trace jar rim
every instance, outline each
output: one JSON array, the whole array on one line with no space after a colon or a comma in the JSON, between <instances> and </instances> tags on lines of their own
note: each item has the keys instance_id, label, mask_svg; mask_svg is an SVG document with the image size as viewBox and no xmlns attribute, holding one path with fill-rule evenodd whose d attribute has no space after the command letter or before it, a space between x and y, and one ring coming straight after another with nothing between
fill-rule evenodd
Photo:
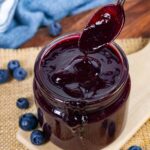
<instances>
[{"instance_id":1,"label":"jar rim","mask_svg":"<svg viewBox=\"0 0 150 150\"><path fill-rule=\"evenodd\" d=\"M93 97L91 102L89 99L87 99L81 100L83 99L68 98L58 94L59 93L56 93L51 89L44 85L41 78L39 74L40 63L43 57L50 51L47 50L53 49L53 48L57 43L61 41L66 40L67 37L69 39L67 40L74 38L79 38L81 34L80 32L75 32L77 33L72 33L64 35L63 35L49 43L46 47L42 49L37 58L35 64L34 69L35 77L35 81L37 81L39 86L42 87L41 89L44 94L47 97L52 97L54 98L56 103L61 103L61 104L65 103L65 105L70 104L70 102L75 103L83 104L84 102L84 105L88 105L90 106L99 103L106 105L111 104L114 99L114 95L124 88L125 85L129 77L129 68L128 61L125 54L119 45L114 42L113 42L110 44L118 53L121 57L123 64L123 65L125 68L124 74L122 74L121 78L116 87L112 89L107 92L102 96L94 98ZM105 100L106 98L107 100L107 103ZM108 100L108 99L112 99L110 100Z\"/></svg>"}]
</instances>

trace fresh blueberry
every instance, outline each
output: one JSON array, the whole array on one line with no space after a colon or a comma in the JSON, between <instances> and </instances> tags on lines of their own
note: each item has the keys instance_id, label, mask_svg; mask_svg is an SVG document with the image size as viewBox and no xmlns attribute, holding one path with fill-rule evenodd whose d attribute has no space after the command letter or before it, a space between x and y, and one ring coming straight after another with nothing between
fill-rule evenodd
<instances>
[{"instance_id":1,"label":"fresh blueberry","mask_svg":"<svg viewBox=\"0 0 150 150\"><path fill-rule=\"evenodd\" d=\"M45 143L46 141L46 137L44 133L45 132L43 132L39 130L36 130L32 132L30 137L32 144L37 145L41 145Z\"/></svg>"},{"instance_id":2,"label":"fresh blueberry","mask_svg":"<svg viewBox=\"0 0 150 150\"><path fill-rule=\"evenodd\" d=\"M60 35L61 31L62 31L62 27L60 23L56 22L52 22L49 27L49 34L52 36L56 36Z\"/></svg>"},{"instance_id":3,"label":"fresh blueberry","mask_svg":"<svg viewBox=\"0 0 150 150\"><path fill-rule=\"evenodd\" d=\"M13 71L17 68L21 67L20 66L20 64L18 60L11 60L8 64L8 70Z\"/></svg>"},{"instance_id":4,"label":"fresh blueberry","mask_svg":"<svg viewBox=\"0 0 150 150\"><path fill-rule=\"evenodd\" d=\"M22 130L26 131L30 131L34 129L38 126L38 121L36 117L34 117L36 116L31 113L27 113L27 114L22 115L19 120L19 125Z\"/></svg>"},{"instance_id":5,"label":"fresh blueberry","mask_svg":"<svg viewBox=\"0 0 150 150\"><path fill-rule=\"evenodd\" d=\"M141 150L143 149L139 146L132 146L127 150Z\"/></svg>"},{"instance_id":6,"label":"fresh blueberry","mask_svg":"<svg viewBox=\"0 0 150 150\"><path fill-rule=\"evenodd\" d=\"M8 70L1 69L0 72L0 84L5 83L9 80L9 75L10 77L9 72Z\"/></svg>"},{"instance_id":7,"label":"fresh blueberry","mask_svg":"<svg viewBox=\"0 0 150 150\"><path fill-rule=\"evenodd\" d=\"M27 98L19 98L16 103L17 107L21 109L27 109L29 107L29 103Z\"/></svg>"},{"instance_id":8,"label":"fresh blueberry","mask_svg":"<svg viewBox=\"0 0 150 150\"><path fill-rule=\"evenodd\" d=\"M19 80L24 80L25 79L27 75L27 71L26 71L22 68L16 68L13 73L13 76L15 79L21 81Z\"/></svg>"}]
</instances>

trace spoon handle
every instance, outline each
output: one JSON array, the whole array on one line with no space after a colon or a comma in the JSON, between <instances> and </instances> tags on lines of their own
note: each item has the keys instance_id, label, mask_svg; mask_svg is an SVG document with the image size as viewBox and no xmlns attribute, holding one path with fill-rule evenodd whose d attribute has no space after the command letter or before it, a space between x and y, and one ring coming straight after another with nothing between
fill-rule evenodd
<instances>
[{"instance_id":1,"label":"spoon handle","mask_svg":"<svg viewBox=\"0 0 150 150\"><path fill-rule=\"evenodd\" d=\"M125 2L125 0L118 0L118 4L122 5L123 6Z\"/></svg>"}]
</instances>

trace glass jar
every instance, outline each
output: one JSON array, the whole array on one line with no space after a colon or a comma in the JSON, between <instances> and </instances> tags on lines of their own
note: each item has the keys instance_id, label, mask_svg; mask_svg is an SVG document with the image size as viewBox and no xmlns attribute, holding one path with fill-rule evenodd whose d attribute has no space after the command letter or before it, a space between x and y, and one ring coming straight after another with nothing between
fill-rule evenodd
<instances>
[{"instance_id":1,"label":"glass jar","mask_svg":"<svg viewBox=\"0 0 150 150\"><path fill-rule=\"evenodd\" d=\"M33 88L34 89L35 101L37 108L38 116L40 124L48 139L49 139L58 146L66 150L98 150L106 146L115 140L123 130L126 120L127 113L128 107L128 101L130 90L130 79L128 70L128 64L127 59L124 53L120 47L115 43L110 43L111 47L117 51L121 58L123 63L124 71L121 79L117 86L111 91L107 91L107 93L101 97L97 99L92 99L91 101L66 99L61 95L54 93L49 87L45 85L44 79L41 75L40 64L44 60L44 56L49 53L50 53L54 46L58 44L72 40L78 40L80 37L80 33L73 33L61 37L55 40L48 45L42 50L38 56L36 61L34 70L35 74Z\"/></svg>"}]
</instances>

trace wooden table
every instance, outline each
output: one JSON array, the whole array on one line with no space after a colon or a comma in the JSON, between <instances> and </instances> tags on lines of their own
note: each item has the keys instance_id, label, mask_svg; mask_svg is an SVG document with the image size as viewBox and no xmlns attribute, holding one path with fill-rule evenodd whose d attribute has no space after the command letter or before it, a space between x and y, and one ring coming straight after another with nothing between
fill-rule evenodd
<instances>
[{"instance_id":1,"label":"wooden table","mask_svg":"<svg viewBox=\"0 0 150 150\"><path fill-rule=\"evenodd\" d=\"M125 38L144 37L150 37L150 0L126 0L125 6L126 18L126 23L124 28L118 38ZM70 32L81 31L89 19L92 14L97 10L95 8L94 10L86 12L83 13L75 16L67 17L66 18L62 20L63 31L62 34L68 33ZM42 46L46 44L52 40L53 38L49 36L47 28L41 28L43 29L39 29L38 33L30 40L21 47L27 47Z\"/></svg>"}]
</instances>

